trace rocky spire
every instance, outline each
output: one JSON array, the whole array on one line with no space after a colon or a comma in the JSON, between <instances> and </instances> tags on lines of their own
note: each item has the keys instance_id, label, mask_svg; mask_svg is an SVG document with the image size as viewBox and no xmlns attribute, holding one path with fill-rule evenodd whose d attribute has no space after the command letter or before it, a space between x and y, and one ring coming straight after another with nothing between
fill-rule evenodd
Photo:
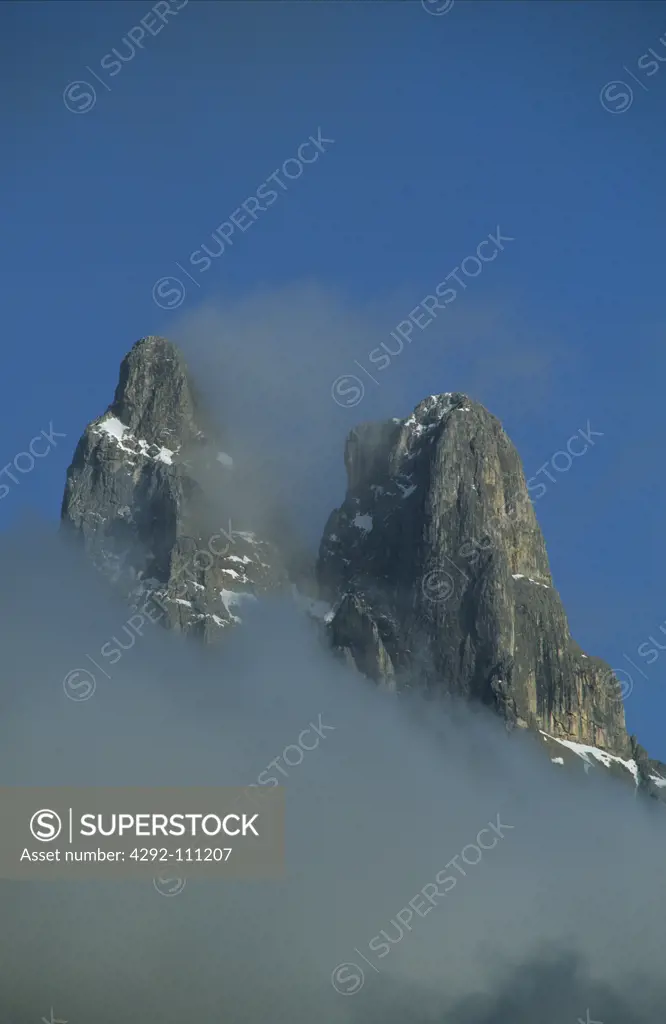
<instances>
[{"instance_id":1,"label":"rocky spire","mask_svg":"<svg viewBox=\"0 0 666 1024\"><path fill-rule=\"evenodd\" d=\"M334 645L347 651L363 672L391 686L412 685L476 699L495 708L511 726L527 727L631 756L620 686L607 664L584 653L570 635L566 616L551 577L544 541L528 495L519 456L498 421L484 407L459 393L426 398L407 419L360 426L348 435L345 456L349 487L343 505L329 517L318 559L318 582L337 609L329 627Z\"/></svg>"},{"instance_id":2,"label":"rocky spire","mask_svg":"<svg viewBox=\"0 0 666 1024\"><path fill-rule=\"evenodd\" d=\"M150 443L174 446L174 442L180 445L199 436L201 432L196 422L195 401L186 365L178 348L164 337L148 336L135 344L121 364L119 380L110 410L128 429L129 433L145 439Z\"/></svg>"},{"instance_id":3,"label":"rocky spire","mask_svg":"<svg viewBox=\"0 0 666 1024\"><path fill-rule=\"evenodd\" d=\"M105 413L86 427L68 471L62 510L63 527L81 540L96 566L125 588L134 608L153 594L167 609L165 625L213 639L225 625L239 621L238 607L258 593L286 582L278 552L238 519L234 463L203 416L183 358L177 348L164 338L152 336L138 340L122 363L114 400Z\"/></svg>"}]
</instances>

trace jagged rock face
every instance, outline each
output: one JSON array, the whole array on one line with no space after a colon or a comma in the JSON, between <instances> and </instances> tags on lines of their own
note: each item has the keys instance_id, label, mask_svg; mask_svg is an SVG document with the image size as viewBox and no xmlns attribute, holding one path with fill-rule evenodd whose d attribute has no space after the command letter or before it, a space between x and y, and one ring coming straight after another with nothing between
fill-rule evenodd
<instances>
[{"instance_id":1,"label":"jagged rock face","mask_svg":"<svg viewBox=\"0 0 666 1024\"><path fill-rule=\"evenodd\" d=\"M316 571L320 593L310 588L307 561L282 522L275 533L263 516L261 529L237 529L235 497L243 494L243 478L201 408L181 354L166 338L150 337L137 342L123 362L113 404L84 430L68 474L62 509L63 527L81 541L94 563L110 577L136 611L152 599L166 611L163 624L213 641L241 619L242 604L264 592L286 586L289 565L294 599L321 624L333 646L367 676L395 690L410 686L477 699L498 711L509 724L540 730L556 765L585 760L585 771L599 764L666 800L666 765L653 760L626 731L619 684L604 661L585 655L569 635L567 620L551 578L545 546L527 491L519 457L495 417L462 394L430 396L407 419L362 425L350 433L345 452L349 489L343 505L330 516L321 545Z\"/></svg>"},{"instance_id":2,"label":"jagged rock face","mask_svg":"<svg viewBox=\"0 0 666 1024\"><path fill-rule=\"evenodd\" d=\"M152 442L176 448L201 436L200 424L201 414L197 409L186 366L178 349L164 338L152 336L143 339L133 347L121 364L119 380L111 409L113 413L127 428L129 433Z\"/></svg>"},{"instance_id":3,"label":"jagged rock face","mask_svg":"<svg viewBox=\"0 0 666 1024\"><path fill-rule=\"evenodd\" d=\"M569 634L566 616L552 581L544 542L527 491L519 456L497 420L480 405L461 394L432 396L419 404L408 419L358 426L348 437L345 454L349 488L343 505L329 517L320 549L317 571L322 595L337 605L329 628L334 646L347 651L364 674L393 686L417 685L478 700L497 709L509 724L541 729L547 733L631 756L619 684L604 661L585 655Z\"/></svg>"},{"instance_id":4,"label":"jagged rock face","mask_svg":"<svg viewBox=\"0 0 666 1024\"><path fill-rule=\"evenodd\" d=\"M237 531L228 516L235 484L233 461L220 447L198 404L183 358L175 346L159 336L139 340L123 361L113 403L104 414L89 425L80 440L68 473L62 508L63 527L80 537L94 563L124 589L133 607L139 607L151 594L158 597L167 611L165 624L213 640L223 626L239 621L238 606L261 592L283 585L286 577L276 547L249 530ZM208 494L202 481L215 477L217 486ZM226 503L218 497L226 491L231 499Z\"/></svg>"}]
</instances>

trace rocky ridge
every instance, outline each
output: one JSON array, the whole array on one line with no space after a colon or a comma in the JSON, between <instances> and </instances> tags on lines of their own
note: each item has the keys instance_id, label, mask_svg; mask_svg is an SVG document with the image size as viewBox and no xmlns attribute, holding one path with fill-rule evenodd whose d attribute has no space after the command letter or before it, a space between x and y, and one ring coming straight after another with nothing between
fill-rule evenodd
<instances>
[{"instance_id":1,"label":"rocky ridge","mask_svg":"<svg viewBox=\"0 0 666 1024\"><path fill-rule=\"evenodd\" d=\"M562 603L553 583L544 542L529 498L519 456L499 423L485 408L461 393L427 397L407 418L360 425L350 432L344 449L348 486L343 505L332 513L325 528L316 565L317 593L300 599L310 614L323 620L328 642L368 677L397 691L415 686L432 695L453 694L488 705L512 728L528 729L543 737L555 765L577 760L618 771L658 796L666 796L666 766L651 760L626 730L621 687L607 663L582 651L571 636ZM114 400L105 413L86 427L69 468L62 508L63 528L80 540L91 559L123 591L133 609L154 594L167 610L165 626L213 641L242 619L242 605L264 593L290 586L288 552L253 528L235 529L238 470L203 410L179 350L164 338L152 336L138 341L123 361Z\"/></svg>"}]
</instances>

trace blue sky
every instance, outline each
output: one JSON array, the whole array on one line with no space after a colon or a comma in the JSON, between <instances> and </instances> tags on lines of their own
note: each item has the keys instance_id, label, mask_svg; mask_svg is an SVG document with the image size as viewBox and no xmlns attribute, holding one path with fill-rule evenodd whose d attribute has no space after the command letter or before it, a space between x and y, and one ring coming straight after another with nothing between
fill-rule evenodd
<instances>
[{"instance_id":1,"label":"blue sky","mask_svg":"<svg viewBox=\"0 0 666 1024\"><path fill-rule=\"evenodd\" d=\"M659 3L462 2L438 15L439 3L399 2L207 3L172 0L170 16L141 3L4 3L0 9L0 65L3 77L2 134L4 373L1 464L5 466L50 424L66 437L17 482L0 501L0 528L8 529L31 513L56 523L67 465L82 430L111 401L120 360L136 339L153 332L184 340L198 360L202 303L214 319L247 327L232 389L264 431L271 420L252 407L252 365L262 361L264 379L294 375L301 382L273 414L281 430L307 435L326 422L325 483L316 500L319 519L342 497L341 448L346 431L358 420L405 414L424 396L441 391L469 391L503 421L531 477L582 428L604 434L566 471L554 472L537 506L557 584L580 645L633 676L626 704L628 724L652 754L666 760L666 651L650 664L636 649L665 622L664 557L663 391L665 320L663 309L666 73L666 5ZM378 374L367 354L498 227L512 239L440 315ZM189 258L263 184L317 132L333 141L251 221L245 220L204 274ZM350 409L332 401L331 382L349 373L364 381L364 400ZM176 309L160 308L152 293L156 282L171 275L181 278L186 292ZM263 302L276 331L268 349L255 312ZM125 40L142 19L147 27L133 55ZM113 47L129 60L114 65Z\"/></svg>"}]
</instances>

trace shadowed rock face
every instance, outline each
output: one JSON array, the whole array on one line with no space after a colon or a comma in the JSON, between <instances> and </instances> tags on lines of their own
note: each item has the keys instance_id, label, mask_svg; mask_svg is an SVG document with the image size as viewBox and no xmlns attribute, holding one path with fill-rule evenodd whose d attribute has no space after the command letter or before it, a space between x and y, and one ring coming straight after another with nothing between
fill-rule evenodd
<instances>
[{"instance_id":1,"label":"shadowed rock face","mask_svg":"<svg viewBox=\"0 0 666 1024\"><path fill-rule=\"evenodd\" d=\"M234 519L235 470L199 407L182 355L173 344L157 336L139 340L123 361L113 404L85 429L68 472L62 508L63 527L80 538L93 562L126 591L133 609L140 608L154 595L166 610L165 625L213 640L223 627L239 620L239 606L254 595L281 585L285 578L276 548ZM214 481L214 486L207 490L206 482Z\"/></svg>"},{"instance_id":2,"label":"shadowed rock face","mask_svg":"<svg viewBox=\"0 0 666 1024\"><path fill-rule=\"evenodd\" d=\"M511 726L529 727L631 756L619 683L603 660L586 656L570 635L560 598L553 586L544 542L528 495L519 456L497 420L481 406L460 394L432 396L419 404L408 419L358 426L348 437L345 454L349 488L343 505L330 516L321 545L317 573L324 596L337 605L329 629L334 645L347 651L364 673L391 686L414 685L476 699L496 709Z\"/></svg>"}]
</instances>

